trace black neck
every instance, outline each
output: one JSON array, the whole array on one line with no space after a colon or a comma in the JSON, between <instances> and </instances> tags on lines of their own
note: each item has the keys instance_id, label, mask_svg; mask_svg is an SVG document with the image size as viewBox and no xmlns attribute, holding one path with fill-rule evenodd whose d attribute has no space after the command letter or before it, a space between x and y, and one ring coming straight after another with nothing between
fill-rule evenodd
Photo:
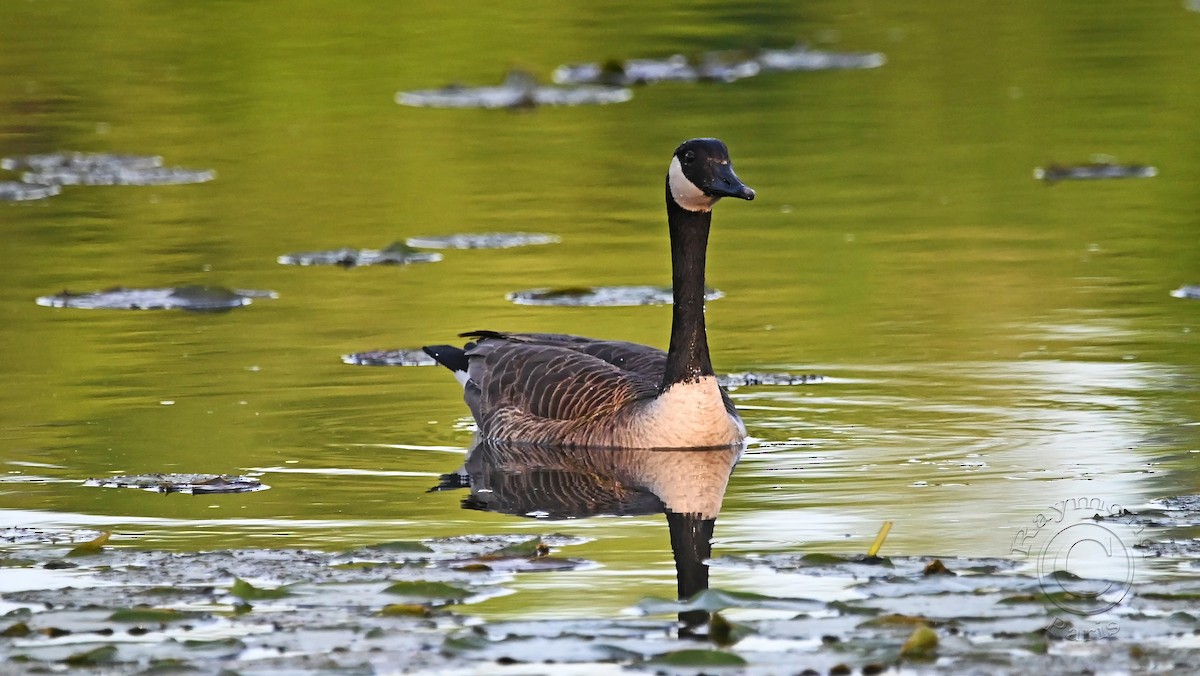
<instances>
[{"instance_id":1,"label":"black neck","mask_svg":"<svg viewBox=\"0 0 1200 676\"><path fill-rule=\"evenodd\" d=\"M685 514L666 511L673 554L676 562L678 597L680 601L688 600L700 592L709 588L709 570L705 560L711 556L711 542L716 519L705 519L697 514ZM678 617L685 627L692 627L706 623L708 619L708 613L702 610L682 611Z\"/></svg>"},{"instance_id":2,"label":"black neck","mask_svg":"<svg viewBox=\"0 0 1200 676\"><path fill-rule=\"evenodd\" d=\"M666 390L673 384L692 381L714 374L710 358L705 329L704 308L706 251L712 212L694 212L683 209L673 200L668 183L666 198L672 265L673 309L671 335L662 389Z\"/></svg>"}]
</instances>

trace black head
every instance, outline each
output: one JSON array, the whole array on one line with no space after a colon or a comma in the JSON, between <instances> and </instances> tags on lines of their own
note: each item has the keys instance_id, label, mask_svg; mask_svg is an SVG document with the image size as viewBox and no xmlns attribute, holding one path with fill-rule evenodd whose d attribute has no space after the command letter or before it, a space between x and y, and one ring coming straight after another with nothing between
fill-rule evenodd
<instances>
[{"instance_id":1,"label":"black head","mask_svg":"<svg viewBox=\"0 0 1200 676\"><path fill-rule=\"evenodd\" d=\"M756 192L742 183L733 170L727 147L722 141L712 138L700 138L686 141L676 149L669 169L668 184L671 196L679 206L690 211L709 211L720 197L734 197L752 201Z\"/></svg>"}]
</instances>

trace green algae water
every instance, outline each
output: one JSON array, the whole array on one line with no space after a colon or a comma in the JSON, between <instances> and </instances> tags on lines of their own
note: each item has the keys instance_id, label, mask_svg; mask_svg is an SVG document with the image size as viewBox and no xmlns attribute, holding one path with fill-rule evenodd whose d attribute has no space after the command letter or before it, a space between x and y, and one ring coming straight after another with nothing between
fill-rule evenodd
<instances>
[{"instance_id":1,"label":"green algae water","mask_svg":"<svg viewBox=\"0 0 1200 676\"><path fill-rule=\"evenodd\" d=\"M470 611L500 619L617 615L647 595L671 596L676 580L662 516L544 521L462 509L456 492L426 492L462 463L471 432L460 389L444 369L348 366L341 354L446 342L472 329L568 332L666 346L670 307L547 307L513 304L505 296L529 289L669 285L663 179L674 146L692 136L720 136L757 200L717 206L710 245L708 331L717 371L821 374L811 385L742 387L733 392L753 440L730 482L713 549L716 556L865 552L884 520L895 522L883 553L1012 557L1017 534L1063 499L1134 508L1156 497L1200 493L1200 303L1168 292L1200 281L1199 15L1182 3L804 3L523 3L459 7L436 2L354 6L309 1L282 12L271 4L8 2L0 6L0 156L71 151L163 156L168 165L215 171L215 181L173 186L65 186L57 197L0 205L0 526L111 529L111 546L184 552L233 548L348 548L392 540L559 532L584 539L569 552L599 565L518 577ZM731 83L664 83L637 88L624 104L513 110L441 110L398 107L396 91L495 83L517 67L546 82L559 64L794 45L799 40L824 51L884 53L886 64L867 70L764 74ZM475 232L546 232L559 242L511 249L447 250L435 264L352 268L279 266L277 257L302 250L381 249L405 238ZM192 286L274 290L279 298L220 313L78 310L37 306L35 298L65 291ZM270 489L236 495L170 495L83 486L88 478L152 473L252 474ZM714 567L714 586L789 596L836 597L839 580L781 575L767 568ZM1154 177L1052 183L1034 179L1037 167L1090 164L1098 159L1157 168ZM1138 562L1139 583L1186 574L1178 566Z\"/></svg>"}]
</instances>

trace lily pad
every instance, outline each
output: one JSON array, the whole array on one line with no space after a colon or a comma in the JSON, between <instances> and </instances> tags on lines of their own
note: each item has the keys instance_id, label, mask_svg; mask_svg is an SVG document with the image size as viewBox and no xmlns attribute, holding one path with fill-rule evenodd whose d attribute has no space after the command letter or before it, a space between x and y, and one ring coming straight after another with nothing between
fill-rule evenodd
<instances>
[{"instance_id":1,"label":"lily pad","mask_svg":"<svg viewBox=\"0 0 1200 676\"><path fill-rule=\"evenodd\" d=\"M919 660L932 660L936 655L939 642L937 632L925 625L919 625L901 647L900 656L908 659Z\"/></svg>"},{"instance_id":2,"label":"lily pad","mask_svg":"<svg viewBox=\"0 0 1200 676\"><path fill-rule=\"evenodd\" d=\"M235 578L234 582L230 589L230 594L239 598L245 601L258 600L271 600L283 598L293 594L287 585L273 588L265 588L257 587L239 578Z\"/></svg>"},{"instance_id":3,"label":"lily pad","mask_svg":"<svg viewBox=\"0 0 1200 676\"><path fill-rule=\"evenodd\" d=\"M24 182L6 181L0 181L0 201L25 201L42 199L60 194L61 188L56 185L36 185Z\"/></svg>"},{"instance_id":4,"label":"lily pad","mask_svg":"<svg viewBox=\"0 0 1200 676\"><path fill-rule=\"evenodd\" d=\"M884 54L877 52L834 52L809 49L806 45L799 44L789 49L763 49L756 54L755 59L765 72L815 71L877 68L886 64L887 59Z\"/></svg>"},{"instance_id":5,"label":"lily pad","mask_svg":"<svg viewBox=\"0 0 1200 676\"><path fill-rule=\"evenodd\" d=\"M1177 298L1184 298L1200 300L1200 285L1184 285L1170 292L1170 295Z\"/></svg>"},{"instance_id":6,"label":"lily pad","mask_svg":"<svg viewBox=\"0 0 1200 676\"><path fill-rule=\"evenodd\" d=\"M226 493L240 493L267 490L269 486L262 484L258 479L241 476L201 474L148 474L139 475L92 478L84 482L85 486L109 488L131 488L161 493L205 494Z\"/></svg>"},{"instance_id":7,"label":"lily pad","mask_svg":"<svg viewBox=\"0 0 1200 676\"><path fill-rule=\"evenodd\" d=\"M351 365L374 366L434 366L438 363L421 349L394 349L390 350L378 350L346 354L341 356L342 362Z\"/></svg>"},{"instance_id":8,"label":"lily pad","mask_svg":"<svg viewBox=\"0 0 1200 676\"><path fill-rule=\"evenodd\" d=\"M652 598L644 600L637 605L637 609L644 614L658 614L675 613L698 610L714 612L731 608L744 608L785 610L803 612L810 612L824 609L826 604L811 599L775 597L746 592L740 592L710 588L700 592L687 601L670 601Z\"/></svg>"},{"instance_id":9,"label":"lily pad","mask_svg":"<svg viewBox=\"0 0 1200 676\"><path fill-rule=\"evenodd\" d=\"M879 53L842 53L813 50L801 44L789 49L764 49L752 52L725 51L721 52L706 52L694 59L678 54L661 59L639 58L601 63L584 63L559 66L553 73L553 80L560 84L604 84L620 86L645 85L663 82L689 82L700 81L731 82L769 72L808 71L877 68L886 63L886 57Z\"/></svg>"},{"instance_id":10,"label":"lily pad","mask_svg":"<svg viewBox=\"0 0 1200 676\"><path fill-rule=\"evenodd\" d=\"M1131 178L1149 178L1157 176L1158 172L1156 168L1152 166L1135 164L1127 165L1116 164L1109 161L1100 161L1087 164L1077 165L1060 165L1054 164L1036 168L1033 173L1034 178L1050 184L1066 180L1078 181L1083 180L1118 179Z\"/></svg>"},{"instance_id":11,"label":"lily pad","mask_svg":"<svg viewBox=\"0 0 1200 676\"><path fill-rule=\"evenodd\" d=\"M555 235L539 233L514 232L510 233L495 232L487 233L468 233L437 236L428 236L410 237L405 241L409 247L443 249L501 249L525 246L550 244L560 242L561 238Z\"/></svg>"},{"instance_id":12,"label":"lily pad","mask_svg":"<svg viewBox=\"0 0 1200 676\"><path fill-rule=\"evenodd\" d=\"M241 289L231 290L216 286L182 286L184 287L135 289L116 287L103 291L80 293L65 291L60 294L38 297L36 301L38 305L59 308L141 310L178 309L193 311L223 311L250 304L256 298L277 298L278 294L272 291L246 290Z\"/></svg>"},{"instance_id":13,"label":"lily pad","mask_svg":"<svg viewBox=\"0 0 1200 676\"><path fill-rule=\"evenodd\" d=\"M117 646L109 645L105 645L86 651L72 654L61 661L70 666L94 666L108 664L116 661L118 650Z\"/></svg>"},{"instance_id":14,"label":"lily pad","mask_svg":"<svg viewBox=\"0 0 1200 676\"><path fill-rule=\"evenodd\" d=\"M4 158L0 163L0 168L12 170L25 170L21 178L26 183L57 187L63 185L85 185L92 186L107 185L152 186L200 183L215 180L215 171L164 167L162 157L95 153L60 152L49 154Z\"/></svg>"},{"instance_id":15,"label":"lily pad","mask_svg":"<svg viewBox=\"0 0 1200 676\"><path fill-rule=\"evenodd\" d=\"M549 546L544 543L539 536L525 541L507 545L484 555L481 559L522 558L532 558L546 556L549 552Z\"/></svg>"},{"instance_id":16,"label":"lily pad","mask_svg":"<svg viewBox=\"0 0 1200 676\"><path fill-rule=\"evenodd\" d=\"M38 172L44 172L60 170L69 170L82 172L101 171L111 171L119 169L151 169L163 166L163 158L159 156L126 155L103 153L57 152L3 158L0 162L0 168L13 171L26 170Z\"/></svg>"},{"instance_id":17,"label":"lily pad","mask_svg":"<svg viewBox=\"0 0 1200 676\"><path fill-rule=\"evenodd\" d=\"M787 386L804 385L820 383L824 381L824 376L813 374L768 373L758 372L746 372L744 373L735 373L718 376L718 381L723 387L732 388L755 386Z\"/></svg>"},{"instance_id":18,"label":"lily pad","mask_svg":"<svg viewBox=\"0 0 1200 676\"><path fill-rule=\"evenodd\" d=\"M390 585L382 591L386 593L402 597L413 603L442 602L459 602L472 595L471 591L457 586L441 582L413 581L399 581Z\"/></svg>"},{"instance_id":19,"label":"lily pad","mask_svg":"<svg viewBox=\"0 0 1200 676\"><path fill-rule=\"evenodd\" d=\"M743 667L748 664L745 659L733 653L718 650L696 649L686 649L663 653L646 661L644 664L674 667L699 668L707 667L714 668L732 668Z\"/></svg>"},{"instance_id":20,"label":"lily pad","mask_svg":"<svg viewBox=\"0 0 1200 676\"><path fill-rule=\"evenodd\" d=\"M420 252L399 241L381 250L345 248L327 251L305 252L282 255L277 258L278 264L307 266L314 265L334 265L346 268L375 265L406 265L420 263L428 263L441 261L443 257L441 253Z\"/></svg>"},{"instance_id":21,"label":"lily pad","mask_svg":"<svg viewBox=\"0 0 1200 676\"><path fill-rule=\"evenodd\" d=\"M672 289L668 287L644 286L604 286L600 287L571 287L548 289L536 289L508 293L506 299L520 305L591 307L635 306L671 304L673 300ZM706 289L705 300L711 301L723 297L723 293L714 289Z\"/></svg>"},{"instance_id":22,"label":"lily pad","mask_svg":"<svg viewBox=\"0 0 1200 676\"><path fill-rule=\"evenodd\" d=\"M504 82L498 86L469 87L458 85L452 85L439 89L398 92L395 97L396 103L407 106L445 108L525 108L539 106L567 106L620 103L632 99L632 91L623 87L592 85L570 86L540 86L530 74L514 71L508 74Z\"/></svg>"},{"instance_id":23,"label":"lily pad","mask_svg":"<svg viewBox=\"0 0 1200 676\"><path fill-rule=\"evenodd\" d=\"M198 613L188 612L175 609L144 607L136 607L134 608L120 609L115 611L108 617L108 621L127 623L167 623L200 617Z\"/></svg>"}]
</instances>

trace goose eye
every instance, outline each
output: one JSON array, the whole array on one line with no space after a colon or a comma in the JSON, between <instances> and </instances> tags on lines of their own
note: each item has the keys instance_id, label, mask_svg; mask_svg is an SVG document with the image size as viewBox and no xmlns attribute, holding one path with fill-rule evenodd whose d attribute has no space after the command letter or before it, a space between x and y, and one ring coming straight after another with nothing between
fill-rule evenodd
<instances>
[{"instance_id":1,"label":"goose eye","mask_svg":"<svg viewBox=\"0 0 1200 676\"><path fill-rule=\"evenodd\" d=\"M695 155L693 151L689 150L684 153L682 160L684 164L690 164L695 159Z\"/></svg>"}]
</instances>

